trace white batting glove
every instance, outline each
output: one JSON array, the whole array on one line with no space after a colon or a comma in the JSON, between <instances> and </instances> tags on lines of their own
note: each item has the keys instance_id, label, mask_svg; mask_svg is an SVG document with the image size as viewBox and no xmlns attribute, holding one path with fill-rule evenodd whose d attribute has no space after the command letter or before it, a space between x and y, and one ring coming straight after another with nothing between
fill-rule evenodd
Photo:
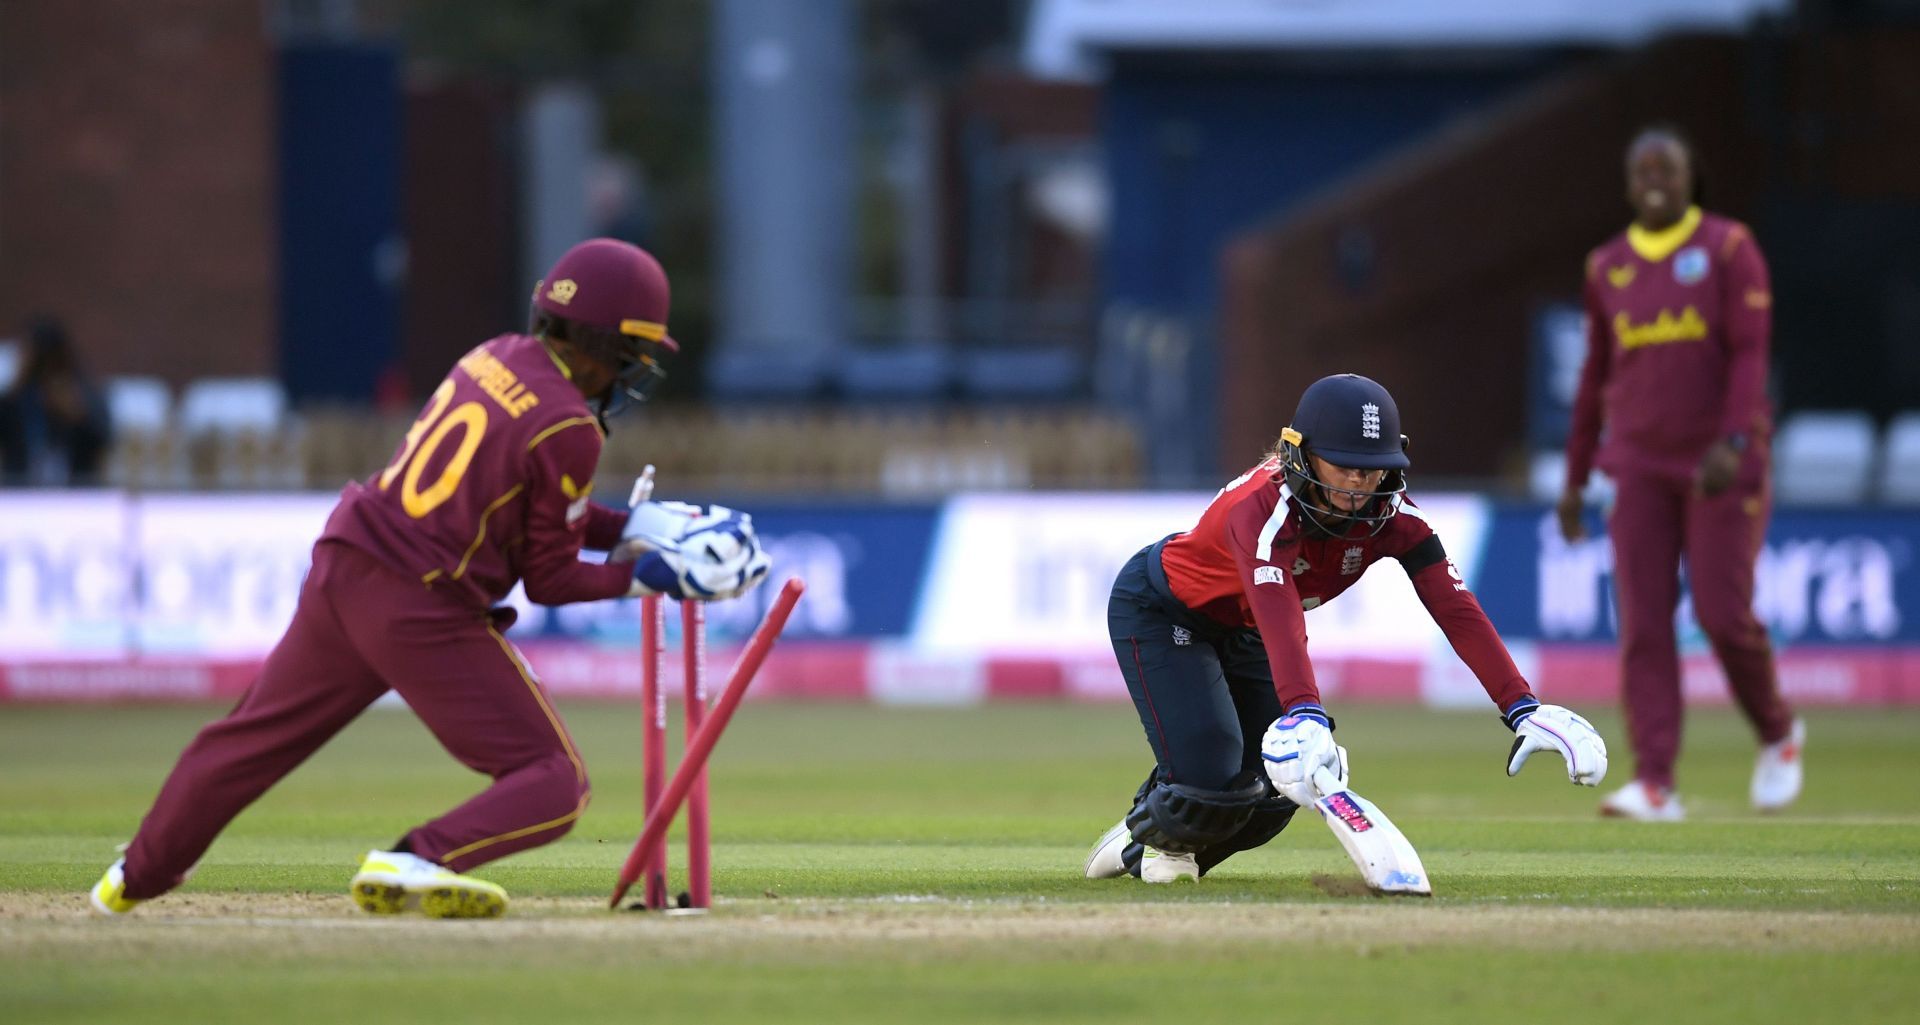
<instances>
[{"instance_id":1,"label":"white batting glove","mask_svg":"<svg viewBox=\"0 0 1920 1025\"><path fill-rule=\"evenodd\" d=\"M1584 718L1562 706L1542 704L1529 708L1516 709L1508 715L1513 722L1516 736L1510 751L1507 773L1510 777L1518 774L1530 755L1543 750L1556 750L1565 760L1570 781L1579 785L1596 786L1604 779L1609 765L1605 741Z\"/></svg>"},{"instance_id":2,"label":"white batting glove","mask_svg":"<svg viewBox=\"0 0 1920 1025\"><path fill-rule=\"evenodd\" d=\"M1317 718L1289 715L1276 720L1268 729L1262 741L1262 759L1268 778L1278 792L1296 805L1307 807L1319 796L1314 781L1317 770L1332 774L1344 788L1348 775L1344 750L1334 742L1332 731Z\"/></svg>"}]
</instances>

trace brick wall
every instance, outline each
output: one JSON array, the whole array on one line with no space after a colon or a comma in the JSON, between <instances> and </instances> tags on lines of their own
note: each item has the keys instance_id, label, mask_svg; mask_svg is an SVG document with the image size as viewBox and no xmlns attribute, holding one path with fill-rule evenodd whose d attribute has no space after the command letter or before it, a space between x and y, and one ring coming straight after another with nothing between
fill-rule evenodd
<instances>
[{"instance_id":1,"label":"brick wall","mask_svg":"<svg viewBox=\"0 0 1920 1025\"><path fill-rule=\"evenodd\" d=\"M275 358L274 77L260 0L65 0L0 4L0 336L15 334L24 317L40 310L65 318L95 373L156 373L177 384L197 375L273 373Z\"/></svg>"}]
</instances>

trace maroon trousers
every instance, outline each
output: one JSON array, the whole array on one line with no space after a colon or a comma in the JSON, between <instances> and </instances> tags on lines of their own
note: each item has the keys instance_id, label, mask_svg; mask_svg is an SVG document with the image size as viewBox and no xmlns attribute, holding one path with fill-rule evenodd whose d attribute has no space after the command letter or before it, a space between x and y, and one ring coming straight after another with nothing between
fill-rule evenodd
<instances>
[{"instance_id":1,"label":"maroon trousers","mask_svg":"<svg viewBox=\"0 0 1920 1025\"><path fill-rule=\"evenodd\" d=\"M1697 494L1689 482L1651 474L1617 474L1617 495L1609 526L1614 550L1616 591L1621 625L1623 696L1640 781L1671 788L1682 732L1683 706L1675 618L1680 586L1678 567L1684 555L1695 616L1710 642L1738 704L1762 743L1774 743L1790 733L1792 714L1779 692L1771 644L1765 629L1752 612L1755 561L1763 539L1770 508L1770 489L1765 479L1738 484L1711 498Z\"/></svg>"},{"instance_id":2,"label":"maroon trousers","mask_svg":"<svg viewBox=\"0 0 1920 1025\"><path fill-rule=\"evenodd\" d=\"M203 728L177 762L126 854L126 895L144 900L178 886L217 835L234 817L390 689L396 690L455 759L493 778L494 784L459 807L409 832L406 840L414 853L460 871L555 839L567 832L587 804L589 789L583 761L543 688L517 651L482 613L435 594L356 549L334 541L317 544L294 618L250 688L229 715ZM369 795L402 811L406 796L378 789Z\"/></svg>"}]
</instances>

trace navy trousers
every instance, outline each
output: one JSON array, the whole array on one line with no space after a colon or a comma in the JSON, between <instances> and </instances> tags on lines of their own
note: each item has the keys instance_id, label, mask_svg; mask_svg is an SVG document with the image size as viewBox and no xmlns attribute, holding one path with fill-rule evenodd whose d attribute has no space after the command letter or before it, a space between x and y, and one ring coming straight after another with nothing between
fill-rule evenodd
<instances>
[{"instance_id":1,"label":"navy trousers","mask_svg":"<svg viewBox=\"0 0 1920 1025\"><path fill-rule=\"evenodd\" d=\"M1265 775L1259 748L1268 726L1283 714L1260 636L1252 629L1227 627L1192 611L1172 596L1160 564L1160 541L1134 555L1120 572L1111 591L1108 612L1109 633L1115 653L1156 763L1136 802L1158 781L1219 790ZM1296 808L1276 797L1237 836L1198 855L1202 871L1231 854L1266 842L1282 830ZM1135 844L1127 853L1128 867L1137 873L1138 851Z\"/></svg>"}]
</instances>

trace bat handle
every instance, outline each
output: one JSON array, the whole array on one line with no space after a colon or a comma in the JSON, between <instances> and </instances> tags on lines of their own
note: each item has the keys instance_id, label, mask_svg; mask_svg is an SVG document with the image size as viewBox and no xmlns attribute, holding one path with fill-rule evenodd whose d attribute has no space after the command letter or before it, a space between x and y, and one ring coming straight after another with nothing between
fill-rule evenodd
<instances>
[{"instance_id":1,"label":"bat handle","mask_svg":"<svg viewBox=\"0 0 1920 1025\"><path fill-rule=\"evenodd\" d=\"M1313 780L1316 790L1323 798L1344 789L1337 778L1324 765L1314 769Z\"/></svg>"}]
</instances>

